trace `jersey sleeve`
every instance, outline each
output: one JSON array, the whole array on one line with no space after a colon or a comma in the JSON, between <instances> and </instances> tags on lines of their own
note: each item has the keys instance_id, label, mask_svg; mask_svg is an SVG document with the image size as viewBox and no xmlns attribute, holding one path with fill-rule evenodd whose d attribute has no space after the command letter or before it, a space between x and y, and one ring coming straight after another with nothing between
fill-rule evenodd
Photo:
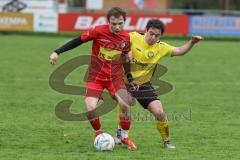
<instances>
[{"instance_id":1,"label":"jersey sleeve","mask_svg":"<svg viewBox=\"0 0 240 160\"><path fill-rule=\"evenodd\" d=\"M166 43L162 42L161 43L162 46L163 44L165 49L164 50L166 51L164 56L171 56L174 48L175 48L175 47Z\"/></svg>"},{"instance_id":2,"label":"jersey sleeve","mask_svg":"<svg viewBox=\"0 0 240 160\"><path fill-rule=\"evenodd\" d=\"M90 41L96 38L98 34L98 29L95 27L91 28L90 29L86 31L81 34L81 40L84 42Z\"/></svg>"}]
</instances>

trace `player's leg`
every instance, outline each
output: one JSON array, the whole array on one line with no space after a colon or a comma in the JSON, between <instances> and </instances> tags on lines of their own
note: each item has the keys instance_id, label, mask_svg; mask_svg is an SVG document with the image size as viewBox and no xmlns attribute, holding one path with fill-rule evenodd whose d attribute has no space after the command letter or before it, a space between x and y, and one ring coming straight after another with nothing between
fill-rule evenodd
<instances>
[{"instance_id":1,"label":"player's leg","mask_svg":"<svg viewBox=\"0 0 240 160\"><path fill-rule=\"evenodd\" d=\"M122 143L127 145L129 149L134 150L136 149L136 147L132 140L128 138L128 132L130 128L131 122L130 110L131 104L133 101L133 99L129 92L127 91L126 87L122 78L116 77L112 79L112 80L108 86L107 88L111 96L114 97L115 100L117 100L120 110L119 123L119 127L120 125L119 131L121 131L121 141Z\"/></svg>"},{"instance_id":2,"label":"player's leg","mask_svg":"<svg viewBox=\"0 0 240 160\"><path fill-rule=\"evenodd\" d=\"M115 137L114 138L115 144L121 144L122 132L123 128L122 130L120 123L121 111L119 104L117 104L116 109L118 124ZM135 98L133 97L132 96L129 92L128 94L129 94L128 98L130 98L130 102L129 102L131 105L132 106L135 101ZM127 134L128 137L128 134L129 133L125 132L125 136Z\"/></svg>"},{"instance_id":3,"label":"player's leg","mask_svg":"<svg viewBox=\"0 0 240 160\"><path fill-rule=\"evenodd\" d=\"M131 121L130 108L133 101L132 97L126 89L120 89L116 92L115 96L118 102L120 109L119 123L120 127L121 135L121 139L122 143L127 145L129 149L134 150L136 149L136 145L133 142L128 136L128 132L130 128L131 124Z\"/></svg>"},{"instance_id":4,"label":"player's leg","mask_svg":"<svg viewBox=\"0 0 240 160\"><path fill-rule=\"evenodd\" d=\"M166 115L163 110L162 104L161 104L160 100L154 100L148 104L148 109L155 117L157 121L157 129L159 132L163 141L165 149L166 148L174 148L176 147L172 144L171 143L169 139L169 133L168 120Z\"/></svg>"},{"instance_id":5,"label":"player's leg","mask_svg":"<svg viewBox=\"0 0 240 160\"><path fill-rule=\"evenodd\" d=\"M95 112L95 109L97 105L97 103L99 99L95 97L85 97L85 103L87 111L88 111L88 116L87 114L90 123L93 129L94 129L95 135L96 136L101 133L101 125L99 117Z\"/></svg>"},{"instance_id":6,"label":"player's leg","mask_svg":"<svg viewBox=\"0 0 240 160\"><path fill-rule=\"evenodd\" d=\"M95 135L96 136L101 133L101 125L99 115L96 114L95 110L98 102L101 96L103 89L103 87L101 83L98 83L97 81L93 83L92 82L88 82L86 86L85 104L86 108L88 112L87 117L88 115L88 119L93 129L94 129Z\"/></svg>"},{"instance_id":7,"label":"player's leg","mask_svg":"<svg viewBox=\"0 0 240 160\"><path fill-rule=\"evenodd\" d=\"M154 93L154 89L149 81L148 83L142 84L143 85L139 86L139 90L135 93L134 94L137 100L141 105L144 109L148 109L155 117L157 121L157 129L159 132L161 136L164 143L164 147L169 148L176 148L172 145L171 147L171 144L169 140L169 136L168 121L167 117L164 112L163 109L162 105L159 99L158 98L157 94Z\"/></svg>"}]
</instances>

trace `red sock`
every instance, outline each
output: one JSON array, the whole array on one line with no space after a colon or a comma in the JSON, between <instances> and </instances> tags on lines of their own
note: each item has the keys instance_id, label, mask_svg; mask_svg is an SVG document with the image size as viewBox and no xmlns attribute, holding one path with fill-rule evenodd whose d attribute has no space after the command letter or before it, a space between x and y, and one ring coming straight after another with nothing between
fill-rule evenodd
<instances>
[{"instance_id":1,"label":"red sock","mask_svg":"<svg viewBox=\"0 0 240 160\"><path fill-rule=\"evenodd\" d=\"M131 122L131 118L129 117L126 119L122 117L120 117L120 125L123 130L129 130L130 128Z\"/></svg>"},{"instance_id":2,"label":"red sock","mask_svg":"<svg viewBox=\"0 0 240 160\"><path fill-rule=\"evenodd\" d=\"M90 122L94 130L96 131L100 130L101 126L100 121L98 116L96 119L90 120Z\"/></svg>"}]
</instances>

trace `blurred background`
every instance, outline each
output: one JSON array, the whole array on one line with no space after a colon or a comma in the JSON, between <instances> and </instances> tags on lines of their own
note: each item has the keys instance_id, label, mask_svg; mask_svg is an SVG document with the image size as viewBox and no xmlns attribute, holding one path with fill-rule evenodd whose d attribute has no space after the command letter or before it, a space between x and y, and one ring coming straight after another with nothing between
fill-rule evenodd
<instances>
[{"instance_id":1,"label":"blurred background","mask_svg":"<svg viewBox=\"0 0 240 160\"><path fill-rule=\"evenodd\" d=\"M144 31L146 23L150 18L159 18L166 24L167 28L166 35L188 35L195 34L225 36L240 36L240 0L217 0L213 1L205 0L120 0L40 0L0 0L0 6L1 10L0 17L0 31L13 31L48 32L81 32L92 26L107 23L105 16L105 13L112 7L116 6L121 7L127 11L128 15L127 20L124 28L129 31Z\"/></svg>"},{"instance_id":2,"label":"blurred background","mask_svg":"<svg viewBox=\"0 0 240 160\"><path fill-rule=\"evenodd\" d=\"M240 82L239 52L240 32L240 0L0 0L0 109L0 160L80 160L99 159L124 160L129 159L134 160L145 159L210 160L239 160L240 110L239 104ZM124 27L128 31L135 31L144 32L147 21L151 18L159 18L166 24L166 30L163 41L174 46L180 46L186 43L192 34L204 35L204 41L196 45L187 55L174 58L161 59L160 63L168 68L167 73L162 76L161 80L171 83L174 88L171 92L160 97L170 121L171 139L178 149L172 151L165 151L161 146L162 144L156 131L154 119L138 104L132 108L132 123L130 135L138 146L137 152L127 152L123 145L117 146L113 152L105 153L97 152L93 146L93 138L92 129L88 122L80 122L64 121L58 118L55 113L55 105L63 100L72 100L71 113L81 113L85 110L83 96L68 95L56 92L49 87L49 77L54 70L72 58L82 55L89 55L91 51L91 43L87 43L60 56L56 65L49 65L49 57L52 51L92 26L107 23L105 15L108 9L116 6L122 7L128 13ZM87 70L87 65L75 69L65 80L66 84L77 86L85 86L84 75ZM118 119L115 110L101 117L103 130L113 135L115 134Z\"/></svg>"},{"instance_id":3,"label":"blurred background","mask_svg":"<svg viewBox=\"0 0 240 160\"><path fill-rule=\"evenodd\" d=\"M59 12L63 13L64 12L81 12L86 11L95 12L97 11L104 12L113 6L118 6L123 8L130 12L148 12L171 13L180 13L178 14L189 12L190 9L193 14L195 13L202 12L206 14L209 14L214 12L218 14L223 14L221 13L230 14L239 14L240 4L240 0L217 0L213 1L203 0L121 0L123 1L115 0L1 0L0 3L2 10L5 5L10 2L18 1L19 3L23 2L29 6L23 10L28 11L33 11L33 12L37 11L46 10Z\"/></svg>"}]
</instances>

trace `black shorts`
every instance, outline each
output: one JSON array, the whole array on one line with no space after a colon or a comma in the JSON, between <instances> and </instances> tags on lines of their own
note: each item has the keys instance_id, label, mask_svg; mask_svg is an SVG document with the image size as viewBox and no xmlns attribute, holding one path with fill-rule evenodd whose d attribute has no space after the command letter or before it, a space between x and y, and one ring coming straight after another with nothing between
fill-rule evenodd
<instances>
[{"instance_id":1,"label":"black shorts","mask_svg":"<svg viewBox=\"0 0 240 160\"><path fill-rule=\"evenodd\" d=\"M129 91L132 95L132 96L136 98L139 103L141 104L144 109L147 109L149 104L153 101L158 100L159 100L157 95L158 94L154 93L154 88L153 88L151 83L150 82L146 82L148 83L145 83L139 86L139 90L135 91L132 91L130 87L131 86L127 86L127 87Z\"/></svg>"}]
</instances>

